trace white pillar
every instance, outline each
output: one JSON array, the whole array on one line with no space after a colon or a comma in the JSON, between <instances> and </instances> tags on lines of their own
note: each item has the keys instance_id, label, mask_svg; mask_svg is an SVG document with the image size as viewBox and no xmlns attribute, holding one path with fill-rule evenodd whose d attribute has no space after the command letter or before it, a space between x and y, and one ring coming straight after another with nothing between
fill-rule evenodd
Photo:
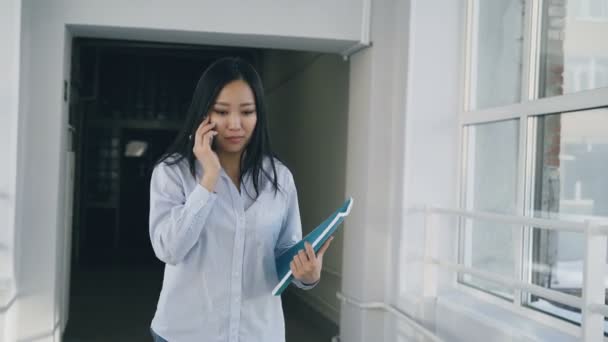
<instances>
[{"instance_id":1,"label":"white pillar","mask_svg":"<svg viewBox=\"0 0 608 342\"><path fill-rule=\"evenodd\" d=\"M351 57L349 102L346 193L354 198L355 204L344 228L343 276L342 293L363 302L390 302L390 295L392 243L395 231L401 226L403 168L405 132L405 96L409 12L409 1L372 1L372 16L371 39L373 46ZM344 302L341 309L340 333L341 341L355 342L388 340L385 334L385 320L389 314L378 310L363 310Z\"/></svg>"}]
</instances>

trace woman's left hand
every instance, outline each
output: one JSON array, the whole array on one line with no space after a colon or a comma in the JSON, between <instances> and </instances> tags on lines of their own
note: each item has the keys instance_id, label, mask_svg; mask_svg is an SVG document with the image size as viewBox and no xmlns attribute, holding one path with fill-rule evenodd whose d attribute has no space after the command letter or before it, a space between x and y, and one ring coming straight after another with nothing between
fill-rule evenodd
<instances>
[{"instance_id":1,"label":"woman's left hand","mask_svg":"<svg viewBox=\"0 0 608 342\"><path fill-rule=\"evenodd\" d=\"M310 243L305 242L305 250L301 250L294 258L290 264L290 268L295 278L305 284L314 284L320 280L324 253L325 253L333 239L333 235L325 242L316 255Z\"/></svg>"}]
</instances>

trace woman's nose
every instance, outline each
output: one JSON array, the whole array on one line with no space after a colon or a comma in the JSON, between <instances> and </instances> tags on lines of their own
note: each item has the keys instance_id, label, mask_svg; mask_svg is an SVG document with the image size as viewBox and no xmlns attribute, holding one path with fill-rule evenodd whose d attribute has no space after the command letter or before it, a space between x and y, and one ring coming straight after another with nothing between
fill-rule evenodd
<instances>
[{"instance_id":1,"label":"woman's nose","mask_svg":"<svg viewBox=\"0 0 608 342\"><path fill-rule=\"evenodd\" d=\"M241 129L240 116L237 112L237 114L232 113L229 117L228 128L231 129Z\"/></svg>"}]
</instances>

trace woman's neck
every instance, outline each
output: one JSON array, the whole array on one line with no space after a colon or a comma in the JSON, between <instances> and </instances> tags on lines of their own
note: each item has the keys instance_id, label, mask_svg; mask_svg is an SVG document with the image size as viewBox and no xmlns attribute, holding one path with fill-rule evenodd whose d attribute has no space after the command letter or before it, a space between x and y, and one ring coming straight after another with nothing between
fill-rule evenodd
<instances>
[{"instance_id":1,"label":"woman's neck","mask_svg":"<svg viewBox=\"0 0 608 342\"><path fill-rule=\"evenodd\" d=\"M224 153L218 152L218 156L220 163L222 167L233 182L240 192L240 173L241 153Z\"/></svg>"}]
</instances>

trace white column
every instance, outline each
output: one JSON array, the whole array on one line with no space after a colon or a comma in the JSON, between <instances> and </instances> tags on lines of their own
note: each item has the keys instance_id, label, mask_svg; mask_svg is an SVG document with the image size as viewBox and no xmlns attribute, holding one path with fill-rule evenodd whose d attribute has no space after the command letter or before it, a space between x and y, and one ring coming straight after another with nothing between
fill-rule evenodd
<instances>
[{"instance_id":1,"label":"white column","mask_svg":"<svg viewBox=\"0 0 608 342\"><path fill-rule=\"evenodd\" d=\"M344 229L343 272L342 293L361 302L390 302L391 267L392 242L401 226L402 216L402 198L405 122L405 95L409 9L409 1L372 1L371 39L373 46L352 56L350 68L346 195L353 197L355 202L351 214L347 219ZM380 310L364 310L344 302L341 307L340 335L341 341L355 342L391 340L385 334L385 321L390 314Z\"/></svg>"},{"instance_id":2,"label":"white column","mask_svg":"<svg viewBox=\"0 0 608 342\"><path fill-rule=\"evenodd\" d=\"M0 40L2 44L0 48L0 73L2 80L0 84L0 150L3 156L3 161L0 168L0 340L8 342L15 341L15 317L17 309L15 303L15 279L14 275L15 263L15 228L16 190L18 120L19 98L20 35L21 29L21 0L5 0L0 2Z\"/></svg>"},{"instance_id":3,"label":"white column","mask_svg":"<svg viewBox=\"0 0 608 342\"><path fill-rule=\"evenodd\" d=\"M6 0L0 2L0 40L2 44L0 48L0 73L2 80L0 84L0 148L3 158L0 169L0 277L9 276L13 273L14 227L15 211L17 148L17 130L19 87L20 28L21 22L21 0Z\"/></svg>"}]
</instances>

